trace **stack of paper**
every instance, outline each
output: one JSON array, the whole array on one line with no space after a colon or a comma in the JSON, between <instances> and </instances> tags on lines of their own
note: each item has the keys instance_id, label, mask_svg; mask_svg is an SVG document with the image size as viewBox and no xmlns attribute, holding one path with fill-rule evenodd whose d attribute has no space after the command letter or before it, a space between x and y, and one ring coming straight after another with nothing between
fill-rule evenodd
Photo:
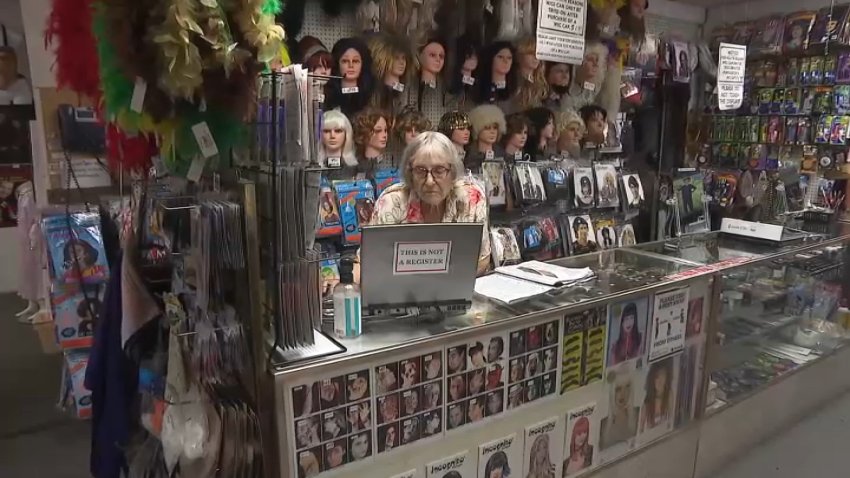
<instances>
[{"instance_id":1,"label":"stack of paper","mask_svg":"<svg viewBox=\"0 0 850 478\"><path fill-rule=\"evenodd\" d=\"M477 279L475 285L475 292L486 297L505 303L511 304L547 293L559 287L566 287L592 278L596 276L590 268L573 269L536 261L531 261L522 264L497 268L494 273Z\"/></svg>"}]
</instances>

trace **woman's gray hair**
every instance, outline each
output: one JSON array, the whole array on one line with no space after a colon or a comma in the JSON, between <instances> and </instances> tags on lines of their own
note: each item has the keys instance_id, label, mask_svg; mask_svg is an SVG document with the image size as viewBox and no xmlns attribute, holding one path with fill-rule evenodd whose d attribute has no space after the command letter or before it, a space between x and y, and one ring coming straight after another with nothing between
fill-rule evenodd
<instances>
[{"instance_id":1,"label":"woman's gray hair","mask_svg":"<svg viewBox=\"0 0 850 478\"><path fill-rule=\"evenodd\" d=\"M413 177L411 164L413 159L421 155L430 155L446 158L451 167L455 180L463 177L465 169L464 164L458 154L455 146L448 137L441 133L437 132L428 131L421 133L403 150L400 166L400 171L404 182L409 186L413 184Z\"/></svg>"}]
</instances>

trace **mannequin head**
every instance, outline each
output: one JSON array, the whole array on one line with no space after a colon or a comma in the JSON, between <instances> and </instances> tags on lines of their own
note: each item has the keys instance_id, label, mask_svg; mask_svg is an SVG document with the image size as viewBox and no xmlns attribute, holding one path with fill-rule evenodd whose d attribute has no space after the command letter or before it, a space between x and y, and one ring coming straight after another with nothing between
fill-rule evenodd
<instances>
[{"instance_id":1,"label":"mannequin head","mask_svg":"<svg viewBox=\"0 0 850 478\"><path fill-rule=\"evenodd\" d=\"M480 105L470 111L469 117L472 128L472 134L477 143L477 148L479 152L484 152L492 150L494 145L499 141L506 131L506 122L504 114L500 108L494 105L484 104L486 105Z\"/></svg>"},{"instance_id":2,"label":"mannequin head","mask_svg":"<svg viewBox=\"0 0 850 478\"><path fill-rule=\"evenodd\" d=\"M333 58L324 45L318 38L311 36L305 36L298 42L298 50L300 58L310 73L327 76L331 74L333 62Z\"/></svg>"},{"instance_id":3,"label":"mannequin head","mask_svg":"<svg viewBox=\"0 0 850 478\"><path fill-rule=\"evenodd\" d=\"M565 152L577 157L580 152L580 145L585 133L585 127L584 122L581 117L573 110L557 112L556 117L557 150L560 152Z\"/></svg>"},{"instance_id":4,"label":"mannequin head","mask_svg":"<svg viewBox=\"0 0 850 478\"><path fill-rule=\"evenodd\" d=\"M545 75L545 65L536 57L536 39L533 37L528 37L520 41L517 48L518 66L516 69L519 78L517 78L518 89L517 94L517 105L520 109L524 109L541 106L543 101L549 95L549 90Z\"/></svg>"},{"instance_id":5,"label":"mannequin head","mask_svg":"<svg viewBox=\"0 0 850 478\"><path fill-rule=\"evenodd\" d=\"M437 80L445 65L446 49L442 42L435 39L431 39L419 50L420 76L420 81L428 85L436 85Z\"/></svg>"},{"instance_id":6,"label":"mannequin head","mask_svg":"<svg viewBox=\"0 0 850 478\"><path fill-rule=\"evenodd\" d=\"M645 18L645 13L649 6L648 0L627 0L626 5L620 8L617 12L620 18L620 29L629 35L633 40L639 44L645 40L646 33Z\"/></svg>"},{"instance_id":7,"label":"mannequin head","mask_svg":"<svg viewBox=\"0 0 850 478\"><path fill-rule=\"evenodd\" d=\"M512 44L505 41L497 41L487 47L479 57L478 69L476 73L476 84L475 89L477 93L477 103L488 103L508 100L516 91L516 79L514 73L514 59L516 52Z\"/></svg>"},{"instance_id":8,"label":"mannequin head","mask_svg":"<svg viewBox=\"0 0 850 478\"><path fill-rule=\"evenodd\" d=\"M326 89L326 106L331 109L340 106L344 114L351 117L366 106L371 97L374 83L372 73L371 56L367 46L359 38L343 38L335 43L332 52L332 56L334 60L331 75L343 77L343 79L329 79Z\"/></svg>"},{"instance_id":9,"label":"mannequin head","mask_svg":"<svg viewBox=\"0 0 850 478\"><path fill-rule=\"evenodd\" d=\"M386 149L388 137L388 130L390 123L390 118L388 114L380 110L370 108L358 113L354 121L354 139L358 154L363 158L370 159L380 157Z\"/></svg>"},{"instance_id":10,"label":"mannequin head","mask_svg":"<svg viewBox=\"0 0 850 478\"><path fill-rule=\"evenodd\" d=\"M322 136L318 149L319 163L324 167L328 166L327 158L341 158L343 163L349 166L353 166L357 164L354 148L354 137L351 124L347 117L338 110L330 110L323 113Z\"/></svg>"},{"instance_id":11,"label":"mannequin head","mask_svg":"<svg viewBox=\"0 0 850 478\"><path fill-rule=\"evenodd\" d=\"M474 86L476 82L476 71L479 62L478 49L477 45L468 36L463 36L457 40L456 47L456 57L451 79L449 92L453 94L458 94L464 90Z\"/></svg>"},{"instance_id":12,"label":"mannequin head","mask_svg":"<svg viewBox=\"0 0 850 478\"><path fill-rule=\"evenodd\" d=\"M441 118L438 127L438 131L449 138L459 151L466 147L470 140L470 121L468 115L465 113L454 111L445 113Z\"/></svg>"},{"instance_id":13,"label":"mannequin head","mask_svg":"<svg viewBox=\"0 0 850 478\"><path fill-rule=\"evenodd\" d=\"M516 113L506 116L506 130L502 141L505 149L509 156L513 156L514 152L521 151L525 148L528 138L529 122L527 117L521 113Z\"/></svg>"},{"instance_id":14,"label":"mannequin head","mask_svg":"<svg viewBox=\"0 0 850 478\"><path fill-rule=\"evenodd\" d=\"M410 71L414 71L416 66L416 60L408 46L406 39L391 34L379 34L371 37L368 44L373 61L372 71L376 79L382 81L384 85L391 87L399 83L406 83Z\"/></svg>"},{"instance_id":15,"label":"mannequin head","mask_svg":"<svg viewBox=\"0 0 850 478\"><path fill-rule=\"evenodd\" d=\"M546 81L551 91L558 95L563 95L567 93L571 78L571 66L567 64L563 63L547 62L545 68Z\"/></svg>"},{"instance_id":16,"label":"mannequin head","mask_svg":"<svg viewBox=\"0 0 850 478\"><path fill-rule=\"evenodd\" d=\"M578 111L586 127L586 135L584 139L597 145L601 145L605 144L607 124L607 112L602 108L596 105L586 105Z\"/></svg>"},{"instance_id":17,"label":"mannequin head","mask_svg":"<svg viewBox=\"0 0 850 478\"><path fill-rule=\"evenodd\" d=\"M546 107L536 107L527 111L526 114L529 120L528 139L525 149L532 157L546 152L549 142L555 138L555 120L554 113Z\"/></svg>"},{"instance_id":18,"label":"mannequin head","mask_svg":"<svg viewBox=\"0 0 850 478\"><path fill-rule=\"evenodd\" d=\"M607 68L607 64L608 48L601 43L593 42L587 45L582 63L575 73L574 82L581 87L586 82L593 83L597 92L601 90Z\"/></svg>"},{"instance_id":19,"label":"mannequin head","mask_svg":"<svg viewBox=\"0 0 850 478\"><path fill-rule=\"evenodd\" d=\"M400 144L406 146L421 133L432 130L432 123L426 118L422 112L413 108L407 108L396 117L393 132L396 139Z\"/></svg>"}]
</instances>

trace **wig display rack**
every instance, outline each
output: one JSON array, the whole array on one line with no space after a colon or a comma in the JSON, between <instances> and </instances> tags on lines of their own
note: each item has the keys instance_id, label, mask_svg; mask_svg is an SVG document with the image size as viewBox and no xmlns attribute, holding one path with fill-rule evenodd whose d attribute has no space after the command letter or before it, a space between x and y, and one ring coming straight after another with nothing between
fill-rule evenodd
<instances>
[{"instance_id":1,"label":"wig display rack","mask_svg":"<svg viewBox=\"0 0 850 478\"><path fill-rule=\"evenodd\" d=\"M248 179L256 185L256 243L258 287L251 292L258 294L258 315L267 365L276 368L283 365L342 352L344 348L321 332L321 300L319 288L307 286L319 283L320 254L313 249L313 232L318 214L318 192L321 169L313 159L317 138L310 138L306 145L301 139L287 136L287 131L302 130L286 123L294 112L287 108L283 85L295 76L288 71L263 74L260 79L257 114L252 124L253 140L245 158L234 157L234 169L238 179ZM307 104L314 105L297 120L316 124L318 103L313 101L314 86L310 80L306 90ZM297 89L300 104L306 91ZM312 127L303 126L305 130L314 131Z\"/></svg>"}]
</instances>

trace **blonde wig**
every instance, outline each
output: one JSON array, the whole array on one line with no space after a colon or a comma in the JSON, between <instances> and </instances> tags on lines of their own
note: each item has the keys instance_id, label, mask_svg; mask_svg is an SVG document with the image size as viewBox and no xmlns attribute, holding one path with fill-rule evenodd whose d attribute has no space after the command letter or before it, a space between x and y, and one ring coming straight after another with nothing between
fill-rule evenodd
<instances>
[{"instance_id":1,"label":"blonde wig","mask_svg":"<svg viewBox=\"0 0 850 478\"><path fill-rule=\"evenodd\" d=\"M368 46L372 59L372 72L377 83L382 84L385 75L392 69L394 60L397 55L403 55L406 61L406 67L405 72L399 80L403 83L409 83L412 73L418 70L418 58L412 51L406 38L393 34L387 33L383 33L372 36L368 41Z\"/></svg>"},{"instance_id":2,"label":"blonde wig","mask_svg":"<svg viewBox=\"0 0 850 478\"><path fill-rule=\"evenodd\" d=\"M517 105L520 110L524 110L542 105L543 100L549 95L549 86L546 80L545 73L545 62L539 60L539 63L532 73L530 78L517 78L518 88L516 94ZM536 39L533 37L526 37L518 43L517 50L517 55L519 56L531 54L536 56ZM519 64L522 60L519 58L515 58L515 63ZM514 69L518 73L520 69L517 65Z\"/></svg>"},{"instance_id":3,"label":"blonde wig","mask_svg":"<svg viewBox=\"0 0 850 478\"><path fill-rule=\"evenodd\" d=\"M358 162L356 158L355 151L353 128L348 118L340 110L331 110L324 112L323 117L322 130L335 129L339 128L345 130L345 142L342 151L342 160L345 165L350 166L355 166ZM324 142L320 140L318 150L319 161L322 166L326 166L327 154L324 147Z\"/></svg>"},{"instance_id":4,"label":"blonde wig","mask_svg":"<svg viewBox=\"0 0 850 478\"><path fill-rule=\"evenodd\" d=\"M468 114L472 132L473 138L477 138L481 131L487 127L493 125L497 125L500 137L506 133L506 122L504 113L498 106L490 104L484 104L478 106L471 110Z\"/></svg>"},{"instance_id":5,"label":"blonde wig","mask_svg":"<svg viewBox=\"0 0 850 478\"><path fill-rule=\"evenodd\" d=\"M569 109L567 110L555 112L556 124L556 138L559 138L566 130L568 126L574 123L578 123L583 136L586 132L586 127L584 122L580 115L575 110Z\"/></svg>"}]
</instances>

